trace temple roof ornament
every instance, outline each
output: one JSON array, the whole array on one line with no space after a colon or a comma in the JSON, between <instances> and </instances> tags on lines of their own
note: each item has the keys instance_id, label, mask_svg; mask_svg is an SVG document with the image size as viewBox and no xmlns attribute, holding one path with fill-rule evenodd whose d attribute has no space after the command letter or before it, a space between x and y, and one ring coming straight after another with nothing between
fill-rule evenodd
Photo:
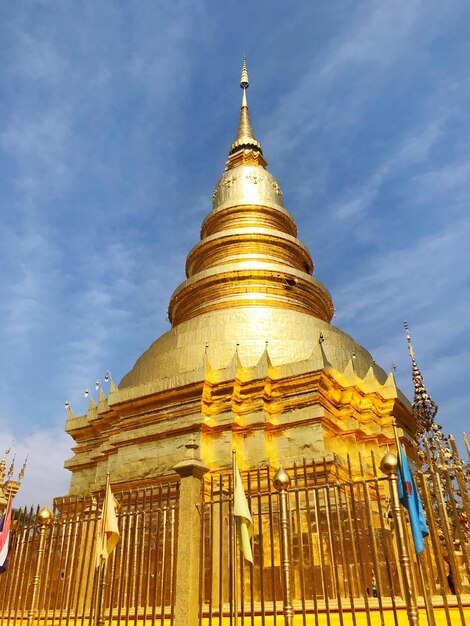
<instances>
[{"instance_id":1,"label":"temple roof ornament","mask_svg":"<svg viewBox=\"0 0 470 626\"><path fill-rule=\"evenodd\" d=\"M470 525L464 509L468 504L467 488L461 479L465 480L467 485L470 478L470 465L464 462L460 455L455 441L452 435L446 435L442 426L435 421L438 407L429 394L424 384L423 377L416 361L408 326L404 320L405 329L409 352L412 364L412 376L414 388L414 400L412 406L412 412L416 421L417 429L416 434L418 467L422 475L428 482L429 496L436 511L435 522L437 526L439 536L441 540L445 537L444 529L450 524L454 545L457 550L463 540L467 544L470 540ZM442 492L437 488L436 475L440 477L441 485L446 485ZM440 509L438 502L440 498L445 510ZM464 438L467 444L468 440L464 434Z\"/></svg>"},{"instance_id":2,"label":"temple roof ornament","mask_svg":"<svg viewBox=\"0 0 470 626\"><path fill-rule=\"evenodd\" d=\"M246 58L244 57L240 81L240 86L243 91L242 102L241 106L239 126L236 139L230 148L229 155L242 150L250 150L258 152L262 155L262 148L260 143L255 139L250 120L246 92L249 86L249 81L246 63Z\"/></svg>"},{"instance_id":3,"label":"temple roof ornament","mask_svg":"<svg viewBox=\"0 0 470 626\"><path fill-rule=\"evenodd\" d=\"M10 447L8 447L5 452L3 457L0 461L0 514L2 514L6 507L10 499L14 498L20 487L23 480L28 458L26 458L20 471L17 480L13 479L16 455L14 454L7 472L7 458L10 453Z\"/></svg>"},{"instance_id":4,"label":"temple roof ornament","mask_svg":"<svg viewBox=\"0 0 470 626\"><path fill-rule=\"evenodd\" d=\"M432 428L435 421L435 417L438 411L438 407L429 394L425 386L422 374L416 362L414 350L412 344L407 322L405 319L404 326L408 345L408 349L412 364L412 377L414 388L414 398L412 406L413 412L416 418L418 426L418 436L421 436L424 431L428 431Z\"/></svg>"}]
</instances>

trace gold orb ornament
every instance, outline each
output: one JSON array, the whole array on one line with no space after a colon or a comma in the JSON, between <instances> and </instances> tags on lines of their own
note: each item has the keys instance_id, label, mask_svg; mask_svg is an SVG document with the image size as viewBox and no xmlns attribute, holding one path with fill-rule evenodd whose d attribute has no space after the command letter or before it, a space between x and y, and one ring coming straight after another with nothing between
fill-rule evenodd
<instances>
[{"instance_id":1,"label":"gold orb ornament","mask_svg":"<svg viewBox=\"0 0 470 626\"><path fill-rule=\"evenodd\" d=\"M281 465L274 476L273 480L273 484L276 490L279 491L287 490L290 486L291 480L288 474Z\"/></svg>"},{"instance_id":2,"label":"gold orb ornament","mask_svg":"<svg viewBox=\"0 0 470 626\"><path fill-rule=\"evenodd\" d=\"M393 473L397 473L398 464L398 460L396 456L391 452L387 452L383 458L380 464L380 468L385 475L389 475Z\"/></svg>"},{"instance_id":3,"label":"gold orb ornament","mask_svg":"<svg viewBox=\"0 0 470 626\"><path fill-rule=\"evenodd\" d=\"M38 523L42 526L47 526L51 524L53 522L54 516L53 512L46 506L44 508L40 510L37 517Z\"/></svg>"}]
</instances>

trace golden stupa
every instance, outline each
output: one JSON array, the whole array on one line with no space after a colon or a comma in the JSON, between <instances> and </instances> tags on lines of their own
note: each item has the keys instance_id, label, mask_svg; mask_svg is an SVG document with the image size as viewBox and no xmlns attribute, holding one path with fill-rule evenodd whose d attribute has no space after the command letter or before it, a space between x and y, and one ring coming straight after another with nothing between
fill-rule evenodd
<instances>
[{"instance_id":1,"label":"golden stupa","mask_svg":"<svg viewBox=\"0 0 470 626\"><path fill-rule=\"evenodd\" d=\"M64 464L72 473L70 495L102 489L108 470L114 482L124 487L151 484L161 476L173 473L174 466L183 458L189 437L200 447L201 461L213 471L230 467L232 448L236 449L241 467L289 465L302 459L345 458L347 451L376 450L380 458L393 441L393 418L404 432L412 436L415 428L408 401L397 388L393 376L376 365L370 353L330 322L334 313L332 298L325 287L312 275L314 265L308 249L299 241L294 219L284 206L280 185L268 170L261 145L254 137L247 104L248 73L244 61L240 84L243 92L239 126L235 141L231 145L225 170L214 190L211 210L202 223L200 240L187 255L185 281L173 292L168 309L172 328L151 345L117 387L112 383L108 398L101 389L97 406L91 399L88 414L76 418L70 410L65 430L75 439L74 456Z\"/></svg>"},{"instance_id":2,"label":"golden stupa","mask_svg":"<svg viewBox=\"0 0 470 626\"><path fill-rule=\"evenodd\" d=\"M366 350L332 324L333 302L326 288L314 278L312 256L298 239L294 219L284 207L280 185L267 169L261 144L254 137L247 106L248 73L244 62L241 79L243 94L238 133L230 148L226 169L215 188L212 209L202 223L200 242L187 254L186 279L170 298L169 313L172 328L151 345L117 387L111 380L108 398L102 388L85 415L76 418L69 407L66 430L75 439L74 455L65 464L72 474L69 496L54 499L54 512L25 510L18 516L11 549L11 563L0 588L0 624L49 623L122 623L190 625L257 623L262 625L305 623L407 623L417 626L425 613L430 624L466 624L470 572L467 486L470 468L459 458L454 438L444 436L435 421L437 407L426 390L406 329L413 370L414 401L412 406ZM416 462L415 478L422 496L430 535L419 555L400 503L398 472L398 436ZM106 560L102 541L117 526L121 540ZM118 521L108 516L109 484L119 504ZM245 550L242 527L253 530L249 552ZM416 488L408 479L404 486L410 496ZM6 465L0 462L0 493ZM96 545L101 559L96 568Z\"/></svg>"}]
</instances>

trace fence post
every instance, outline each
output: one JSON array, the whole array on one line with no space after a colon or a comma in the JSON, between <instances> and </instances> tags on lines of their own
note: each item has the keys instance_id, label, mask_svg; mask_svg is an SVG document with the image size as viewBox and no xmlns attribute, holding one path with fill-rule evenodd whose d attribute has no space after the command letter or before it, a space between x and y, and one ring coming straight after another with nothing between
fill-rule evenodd
<instances>
[{"instance_id":1,"label":"fence post","mask_svg":"<svg viewBox=\"0 0 470 626\"><path fill-rule=\"evenodd\" d=\"M292 626L294 613L292 604L291 581L291 569L289 537L288 497L287 491L291 483L291 479L285 470L280 466L273 478L273 484L275 488L279 493L280 510L281 550L281 566L283 582L283 604L284 624L287 626Z\"/></svg>"},{"instance_id":2,"label":"fence post","mask_svg":"<svg viewBox=\"0 0 470 626\"><path fill-rule=\"evenodd\" d=\"M46 527L53 523L54 515L46 505L38 514L37 519L39 526L39 542L35 572L32 582L32 592L31 603L27 623L28 626L32 625L34 621L37 609L38 593L40 576L44 552L45 547L44 544L46 531Z\"/></svg>"},{"instance_id":3,"label":"fence post","mask_svg":"<svg viewBox=\"0 0 470 626\"><path fill-rule=\"evenodd\" d=\"M407 613L410 626L419 626L419 616L412 575L411 566L411 559L408 551L401 507L399 499L398 488L398 458L393 454L389 452L381 460L380 469L388 476L390 491L391 507L396 525L398 554L403 576L405 601L407 608Z\"/></svg>"},{"instance_id":4,"label":"fence post","mask_svg":"<svg viewBox=\"0 0 470 626\"><path fill-rule=\"evenodd\" d=\"M211 590L212 606L218 606L221 611L223 603L223 590L228 587L227 580L230 574L229 568L224 566L223 561L225 555L229 554L228 528L228 517L230 513L229 491L223 484L221 475L219 475L219 480L212 490L211 494L212 506L212 567Z\"/></svg>"},{"instance_id":5,"label":"fence post","mask_svg":"<svg viewBox=\"0 0 470 626\"><path fill-rule=\"evenodd\" d=\"M197 458L195 453L199 446L192 438L186 445L186 459L175 465L174 470L181 477L179 493L179 510L177 531L176 580L174 614L174 626L184 626L198 624L199 610L200 568L201 514L203 499L204 474L210 470Z\"/></svg>"}]
</instances>

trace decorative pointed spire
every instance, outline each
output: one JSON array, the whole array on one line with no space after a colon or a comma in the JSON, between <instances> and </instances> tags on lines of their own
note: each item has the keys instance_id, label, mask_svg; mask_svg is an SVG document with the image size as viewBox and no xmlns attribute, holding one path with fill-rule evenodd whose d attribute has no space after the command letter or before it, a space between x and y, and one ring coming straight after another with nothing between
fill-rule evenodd
<instances>
[{"instance_id":1,"label":"decorative pointed spire","mask_svg":"<svg viewBox=\"0 0 470 626\"><path fill-rule=\"evenodd\" d=\"M66 401L65 402L64 407L67 411L67 419L71 419L75 417L72 408L71 404L68 400Z\"/></svg>"},{"instance_id":2,"label":"decorative pointed spire","mask_svg":"<svg viewBox=\"0 0 470 626\"><path fill-rule=\"evenodd\" d=\"M241 74L240 83L241 88L245 90L249 87L249 79L247 70L246 59L246 55L244 55L243 62L242 70Z\"/></svg>"},{"instance_id":3,"label":"decorative pointed spire","mask_svg":"<svg viewBox=\"0 0 470 626\"><path fill-rule=\"evenodd\" d=\"M0 483L3 482L6 472L6 460L8 455L10 451L10 448L7 448L3 457L1 461L0 462Z\"/></svg>"},{"instance_id":4,"label":"decorative pointed spire","mask_svg":"<svg viewBox=\"0 0 470 626\"><path fill-rule=\"evenodd\" d=\"M414 388L414 399L412 407L413 411L418 423L418 437L425 431L430 430L433 426L435 417L437 413L438 407L428 393L424 385L423 377L416 363L414 350L412 346L409 328L405 319L404 324L410 357L412 362L412 376Z\"/></svg>"},{"instance_id":5,"label":"decorative pointed spire","mask_svg":"<svg viewBox=\"0 0 470 626\"><path fill-rule=\"evenodd\" d=\"M240 82L240 86L243 91L239 126L236 139L230 148L229 155L232 155L237 152L243 150L249 150L261 153L262 155L262 148L260 143L255 139L251 125L248 108L246 92L249 86L249 81L246 63L246 59L244 56Z\"/></svg>"},{"instance_id":6,"label":"decorative pointed spire","mask_svg":"<svg viewBox=\"0 0 470 626\"><path fill-rule=\"evenodd\" d=\"M15 463L16 458L16 454L14 454L7 476L11 480L13 476Z\"/></svg>"},{"instance_id":7,"label":"decorative pointed spire","mask_svg":"<svg viewBox=\"0 0 470 626\"><path fill-rule=\"evenodd\" d=\"M21 482L23 480L27 464L29 456L29 453L28 453L23 464L21 468L18 476L18 480Z\"/></svg>"}]
</instances>

